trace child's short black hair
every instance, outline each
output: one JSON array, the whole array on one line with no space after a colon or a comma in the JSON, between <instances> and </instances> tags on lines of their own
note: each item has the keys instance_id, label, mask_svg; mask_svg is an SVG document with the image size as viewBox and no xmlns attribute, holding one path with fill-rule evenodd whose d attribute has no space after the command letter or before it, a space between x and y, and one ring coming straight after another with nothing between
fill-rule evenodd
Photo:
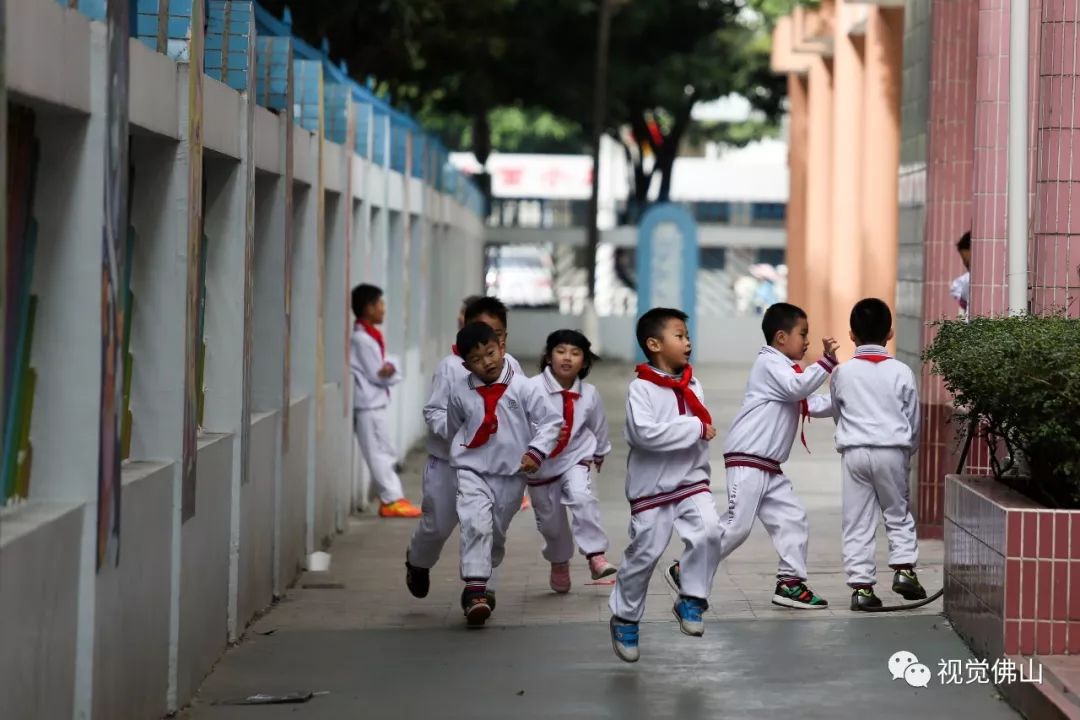
<instances>
[{"instance_id":1,"label":"child's short black hair","mask_svg":"<svg viewBox=\"0 0 1080 720\"><path fill-rule=\"evenodd\" d=\"M376 286L368 284L360 284L353 288L351 298L352 311L357 318L361 317L366 307L378 301L383 295L382 289Z\"/></svg>"},{"instance_id":2,"label":"child's short black hair","mask_svg":"<svg viewBox=\"0 0 1080 720\"><path fill-rule=\"evenodd\" d=\"M672 308L659 308L651 308L639 318L636 328L636 337L640 347L647 358L652 359L652 355L646 345L648 339L653 338L659 339L667 322L671 320L679 320L684 322L688 321L688 315L680 310Z\"/></svg>"},{"instance_id":3,"label":"child's short black hair","mask_svg":"<svg viewBox=\"0 0 1080 720\"><path fill-rule=\"evenodd\" d=\"M777 332L791 332L799 320L807 318L806 312L797 306L784 302L772 304L765 312L762 322L762 330L767 344L771 345L775 339Z\"/></svg>"},{"instance_id":4,"label":"child's short black hair","mask_svg":"<svg viewBox=\"0 0 1080 720\"><path fill-rule=\"evenodd\" d=\"M469 353L479 347L498 340L494 330L490 325L480 322L473 322L465 325L458 333L456 337L456 345L458 353L462 359L466 359Z\"/></svg>"},{"instance_id":5,"label":"child's short black hair","mask_svg":"<svg viewBox=\"0 0 1080 720\"><path fill-rule=\"evenodd\" d=\"M497 298L488 296L481 296L466 306L464 314L464 319L467 324L473 322L481 315L489 315L496 318L505 326L507 325L507 308L505 304Z\"/></svg>"},{"instance_id":6,"label":"child's short black hair","mask_svg":"<svg viewBox=\"0 0 1080 720\"><path fill-rule=\"evenodd\" d=\"M860 344L867 344L882 345L887 341L889 332L892 328L892 315L887 303L877 298L865 298L854 305L850 315L850 326L852 333Z\"/></svg>"},{"instance_id":7,"label":"child's short black hair","mask_svg":"<svg viewBox=\"0 0 1080 720\"><path fill-rule=\"evenodd\" d=\"M462 309L468 308L471 304L484 297L485 296L479 295L469 295L462 300Z\"/></svg>"},{"instance_id":8,"label":"child's short black hair","mask_svg":"<svg viewBox=\"0 0 1080 720\"><path fill-rule=\"evenodd\" d=\"M546 341L546 348L540 366L540 371L543 372L551 363L551 356L555 348L563 344L571 345L582 350L584 357L584 363L578 375L579 379L585 379L589 373L592 363L600 358L591 351L591 343L585 335L578 331L569 329L560 329L549 334Z\"/></svg>"},{"instance_id":9,"label":"child's short black hair","mask_svg":"<svg viewBox=\"0 0 1080 720\"><path fill-rule=\"evenodd\" d=\"M956 246L958 251L967 250L971 250L971 232L967 230L960 238Z\"/></svg>"}]
</instances>

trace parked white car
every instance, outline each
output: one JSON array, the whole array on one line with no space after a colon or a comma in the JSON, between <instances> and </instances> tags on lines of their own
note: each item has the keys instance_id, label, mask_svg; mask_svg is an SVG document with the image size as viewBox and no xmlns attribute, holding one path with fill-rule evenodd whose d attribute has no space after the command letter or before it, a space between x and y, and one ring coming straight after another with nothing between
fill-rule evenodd
<instances>
[{"instance_id":1,"label":"parked white car","mask_svg":"<svg viewBox=\"0 0 1080 720\"><path fill-rule=\"evenodd\" d=\"M530 246L502 246L489 248L485 282L488 294L497 297L509 306L540 307L557 305L553 267L550 253L541 248Z\"/></svg>"}]
</instances>

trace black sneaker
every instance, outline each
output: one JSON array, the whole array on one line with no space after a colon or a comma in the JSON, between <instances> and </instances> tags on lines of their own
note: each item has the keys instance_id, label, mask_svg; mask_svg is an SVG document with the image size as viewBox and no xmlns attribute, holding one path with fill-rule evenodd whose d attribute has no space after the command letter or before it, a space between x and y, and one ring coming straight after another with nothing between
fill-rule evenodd
<instances>
[{"instance_id":1,"label":"black sneaker","mask_svg":"<svg viewBox=\"0 0 1080 720\"><path fill-rule=\"evenodd\" d=\"M406 568L406 585L412 595L417 598L424 598L429 594L430 584L429 570L411 565L407 559L405 564Z\"/></svg>"},{"instance_id":2,"label":"black sneaker","mask_svg":"<svg viewBox=\"0 0 1080 720\"><path fill-rule=\"evenodd\" d=\"M906 600L912 601L925 599L928 595L918 579L916 572L912 569L902 569L896 571L894 575L892 587L892 591L900 595Z\"/></svg>"},{"instance_id":3,"label":"black sneaker","mask_svg":"<svg viewBox=\"0 0 1080 720\"><path fill-rule=\"evenodd\" d=\"M828 602L809 589L805 582L801 581L795 584L789 584L781 581L777 582L772 603L778 605L798 609L820 610L828 607Z\"/></svg>"},{"instance_id":4,"label":"black sneaker","mask_svg":"<svg viewBox=\"0 0 1080 720\"><path fill-rule=\"evenodd\" d=\"M462 594L461 603L466 619L468 627L473 628L482 627L491 614L492 610L488 600L487 593L483 592L470 592L466 590Z\"/></svg>"},{"instance_id":5,"label":"black sneaker","mask_svg":"<svg viewBox=\"0 0 1080 720\"><path fill-rule=\"evenodd\" d=\"M677 595L681 594L681 583L680 566L679 561L674 561L664 573L664 578L669 586Z\"/></svg>"},{"instance_id":6,"label":"black sneaker","mask_svg":"<svg viewBox=\"0 0 1080 720\"><path fill-rule=\"evenodd\" d=\"M488 590L485 593L485 597L492 612L494 612L496 605L496 596L494 591Z\"/></svg>"},{"instance_id":7,"label":"black sneaker","mask_svg":"<svg viewBox=\"0 0 1080 720\"><path fill-rule=\"evenodd\" d=\"M857 588L852 592L850 609L853 611L860 611L869 609L882 607L882 601L876 595L872 587Z\"/></svg>"}]
</instances>

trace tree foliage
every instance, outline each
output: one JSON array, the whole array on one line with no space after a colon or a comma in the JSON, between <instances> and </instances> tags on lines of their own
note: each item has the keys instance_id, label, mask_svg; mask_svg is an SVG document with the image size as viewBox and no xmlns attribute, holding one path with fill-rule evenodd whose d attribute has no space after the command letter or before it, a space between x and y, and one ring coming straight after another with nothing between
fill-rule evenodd
<instances>
[{"instance_id":1,"label":"tree foliage","mask_svg":"<svg viewBox=\"0 0 1080 720\"><path fill-rule=\"evenodd\" d=\"M453 145L466 140L483 163L492 146L508 150L551 148L569 152L587 140L591 126L599 0L306 0L292 6L295 31L316 45L325 37L335 58L344 59L355 78L375 77L379 88L394 104L407 105ZM749 130L767 133L780 114L785 85L768 70L770 31L776 17L788 11L795 0L612 0L616 8L612 18L606 132L622 140L634 168L635 197L643 205L654 176L659 175L661 199L670 189L672 163L690 127L693 104L734 93L744 95L765 118L754 126L727 127L735 141ZM281 14L285 0L264 0L269 10ZM713 137L723 137L724 128L712 128Z\"/></svg>"}]
</instances>

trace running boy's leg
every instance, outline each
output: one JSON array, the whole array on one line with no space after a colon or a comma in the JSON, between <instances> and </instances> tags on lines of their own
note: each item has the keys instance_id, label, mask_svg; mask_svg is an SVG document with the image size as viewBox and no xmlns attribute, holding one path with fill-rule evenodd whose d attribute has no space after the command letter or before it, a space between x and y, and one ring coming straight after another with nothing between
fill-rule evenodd
<instances>
[{"instance_id":1,"label":"running boy's leg","mask_svg":"<svg viewBox=\"0 0 1080 720\"><path fill-rule=\"evenodd\" d=\"M683 596L707 601L721 557L724 530L720 523L712 493L699 493L683 500L675 506L674 528L684 543L684 551L680 560L681 592Z\"/></svg>"},{"instance_id":2,"label":"running boy's leg","mask_svg":"<svg viewBox=\"0 0 1080 720\"><path fill-rule=\"evenodd\" d=\"M492 570L492 554L494 527L494 517L495 494L492 488L483 478L468 470L458 470L457 510L460 526L460 569L462 581L486 584Z\"/></svg>"},{"instance_id":3,"label":"running boy's leg","mask_svg":"<svg viewBox=\"0 0 1080 720\"><path fill-rule=\"evenodd\" d=\"M669 542L674 525L674 505L666 505L634 514L630 518L630 543L625 552L608 605L613 615L622 620L637 623L643 617L648 586L654 570Z\"/></svg>"},{"instance_id":4,"label":"running boy's leg","mask_svg":"<svg viewBox=\"0 0 1080 720\"><path fill-rule=\"evenodd\" d=\"M446 541L457 524L457 475L446 460L430 456L424 470L423 481L422 517L412 537L409 549L409 563L419 568L431 569L437 563Z\"/></svg>"},{"instance_id":5,"label":"running boy's leg","mask_svg":"<svg viewBox=\"0 0 1080 720\"><path fill-rule=\"evenodd\" d=\"M491 565L493 569L500 566L505 556L505 548L508 530L512 521L520 509L521 499L525 492L525 479L519 475L509 476L491 476L487 480L493 499L492 514L493 520L491 554Z\"/></svg>"}]
</instances>

